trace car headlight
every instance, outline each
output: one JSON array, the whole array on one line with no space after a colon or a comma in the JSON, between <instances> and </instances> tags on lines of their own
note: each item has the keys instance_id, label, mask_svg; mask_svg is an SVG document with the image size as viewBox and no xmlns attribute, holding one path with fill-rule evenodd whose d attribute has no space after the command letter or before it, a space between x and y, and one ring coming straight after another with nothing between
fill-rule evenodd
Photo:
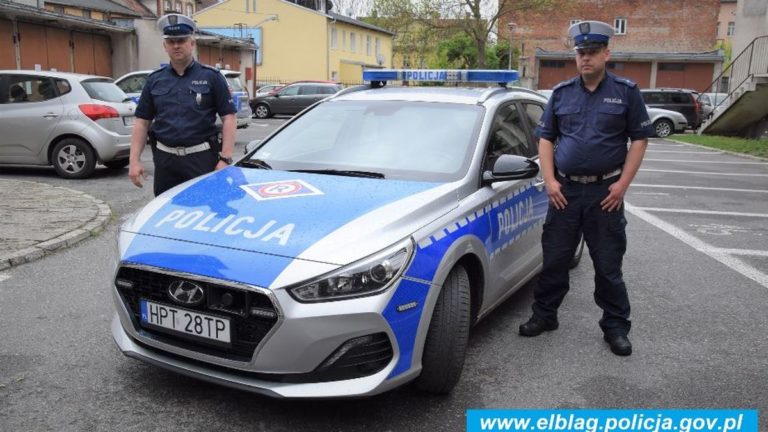
<instances>
[{"instance_id":1,"label":"car headlight","mask_svg":"<svg viewBox=\"0 0 768 432\"><path fill-rule=\"evenodd\" d=\"M377 294L385 290L399 277L410 261L413 249L413 241L408 239L359 261L310 281L287 289L294 299L300 302L319 302L340 300Z\"/></svg>"}]
</instances>

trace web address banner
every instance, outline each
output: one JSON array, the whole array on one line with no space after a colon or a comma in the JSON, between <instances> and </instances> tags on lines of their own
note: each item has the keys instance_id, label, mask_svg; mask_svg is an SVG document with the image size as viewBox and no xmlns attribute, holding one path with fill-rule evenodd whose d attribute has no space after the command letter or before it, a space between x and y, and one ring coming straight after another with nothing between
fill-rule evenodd
<instances>
[{"instance_id":1,"label":"web address banner","mask_svg":"<svg viewBox=\"0 0 768 432\"><path fill-rule=\"evenodd\" d=\"M467 411L467 432L496 431L517 431L540 432L546 431L569 432L734 432L758 432L758 410L710 409L646 409L626 410L604 409L522 409L488 410L472 409Z\"/></svg>"}]
</instances>

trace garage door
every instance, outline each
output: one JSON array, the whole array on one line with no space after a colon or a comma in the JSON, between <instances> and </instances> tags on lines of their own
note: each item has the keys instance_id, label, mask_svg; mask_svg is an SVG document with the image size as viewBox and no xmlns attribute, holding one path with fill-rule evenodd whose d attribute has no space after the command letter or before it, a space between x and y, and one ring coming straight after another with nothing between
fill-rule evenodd
<instances>
[{"instance_id":1,"label":"garage door","mask_svg":"<svg viewBox=\"0 0 768 432\"><path fill-rule=\"evenodd\" d=\"M70 34L69 30L49 27L46 30L46 48L48 64L48 69L55 69L62 72L72 72L71 55L71 50L69 46L69 42Z\"/></svg>"},{"instance_id":2,"label":"garage door","mask_svg":"<svg viewBox=\"0 0 768 432\"><path fill-rule=\"evenodd\" d=\"M13 23L8 20L0 19L0 69L16 69L16 59L15 48L13 42Z\"/></svg>"},{"instance_id":3,"label":"garage door","mask_svg":"<svg viewBox=\"0 0 768 432\"><path fill-rule=\"evenodd\" d=\"M47 57L47 51L44 47L46 46L46 27L28 23L18 22L19 41L21 57L21 69L29 69L34 70L37 66L44 70L50 69Z\"/></svg>"}]
</instances>

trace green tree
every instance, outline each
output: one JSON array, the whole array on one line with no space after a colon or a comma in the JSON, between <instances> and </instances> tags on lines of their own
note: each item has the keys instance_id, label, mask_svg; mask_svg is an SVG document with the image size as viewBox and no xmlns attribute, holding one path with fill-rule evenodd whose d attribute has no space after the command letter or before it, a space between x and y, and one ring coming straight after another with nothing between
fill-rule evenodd
<instances>
[{"instance_id":1,"label":"green tree","mask_svg":"<svg viewBox=\"0 0 768 432\"><path fill-rule=\"evenodd\" d=\"M428 66L436 68L475 69L479 68L494 69L502 69L507 68L509 52L509 46L508 42L504 42L496 44L488 45L485 53L484 66L480 66L480 62L472 38L464 33L459 33L438 44L436 57ZM516 48L512 56L517 58L517 52Z\"/></svg>"},{"instance_id":2,"label":"green tree","mask_svg":"<svg viewBox=\"0 0 768 432\"><path fill-rule=\"evenodd\" d=\"M475 53L485 53L490 35L496 31L499 18L506 16L533 10L540 10L566 4L568 0L443 0L439 1L431 0L374 0L374 10L378 16L395 17L400 21L414 21L434 30L451 30L464 32L470 38L474 46ZM486 56L479 56L477 64L479 68L487 68Z\"/></svg>"}]
</instances>

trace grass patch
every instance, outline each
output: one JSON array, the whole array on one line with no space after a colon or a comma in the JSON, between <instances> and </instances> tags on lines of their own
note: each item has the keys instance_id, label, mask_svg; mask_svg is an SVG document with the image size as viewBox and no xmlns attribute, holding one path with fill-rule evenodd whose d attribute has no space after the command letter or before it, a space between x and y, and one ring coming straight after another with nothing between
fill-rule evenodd
<instances>
[{"instance_id":1,"label":"grass patch","mask_svg":"<svg viewBox=\"0 0 768 432\"><path fill-rule=\"evenodd\" d=\"M766 158L768 158L768 140L764 140L748 139L731 137L715 136L692 134L681 134L670 136L671 139L718 149L741 153Z\"/></svg>"}]
</instances>

